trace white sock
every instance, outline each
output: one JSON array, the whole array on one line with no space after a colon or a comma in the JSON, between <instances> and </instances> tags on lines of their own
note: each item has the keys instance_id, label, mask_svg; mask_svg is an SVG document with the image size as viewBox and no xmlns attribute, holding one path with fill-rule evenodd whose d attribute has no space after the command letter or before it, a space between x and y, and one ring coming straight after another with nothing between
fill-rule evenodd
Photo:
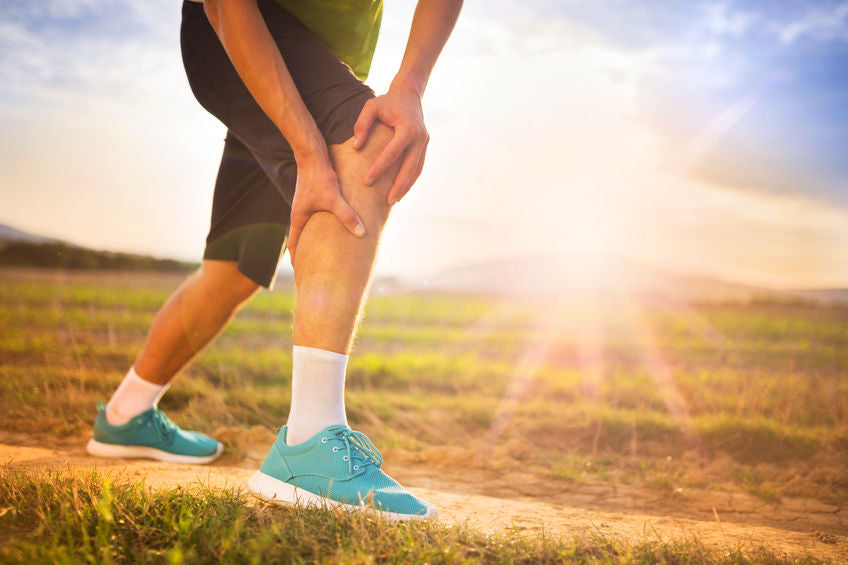
<instances>
[{"instance_id":1,"label":"white sock","mask_svg":"<svg viewBox=\"0 0 848 565\"><path fill-rule=\"evenodd\" d=\"M169 384L161 385L144 380L136 372L132 366L129 371L111 398L106 409L106 419L110 425L124 425L134 417L156 406L158 402L169 386Z\"/></svg>"},{"instance_id":2,"label":"white sock","mask_svg":"<svg viewBox=\"0 0 848 565\"><path fill-rule=\"evenodd\" d=\"M339 424L347 424L344 401L345 375L349 356L325 350L294 345L293 351L292 396L291 406L287 423L286 445L296 445L309 439L327 426Z\"/></svg>"}]
</instances>

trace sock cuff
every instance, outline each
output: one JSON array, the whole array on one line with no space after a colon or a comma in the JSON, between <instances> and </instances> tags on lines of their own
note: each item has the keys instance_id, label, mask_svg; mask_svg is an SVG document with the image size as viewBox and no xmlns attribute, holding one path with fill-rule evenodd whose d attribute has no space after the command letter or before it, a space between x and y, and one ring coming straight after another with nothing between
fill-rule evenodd
<instances>
[{"instance_id":1,"label":"sock cuff","mask_svg":"<svg viewBox=\"0 0 848 565\"><path fill-rule=\"evenodd\" d=\"M298 358L304 360L315 361L319 361L327 363L341 363L346 364L349 358L349 355L322 349L303 346L293 345L293 358Z\"/></svg>"},{"instance_id":2,"label":"sock cuff","mask_svg":"<svg viewBox=\"0 0 848 565\"><path fill-rule=\"evenodd\" d=\"M142 388L151 393L163 393L169 387L169 383L162 385L145 380L138 375L133 367L131 367L126 378L130 380L134 386Z\"/></svg>"},{"instance_id":3,"label":"sock cuff","mask_svg":"<svg viewBox=\"0 0 848 565\"><path fill-rule=\"evenodd\" d=\"M169 388L169 384L161 385L147 381L140 377L135 370L131 367L107 404L106 419L111 425L119 425L127 423L131 418L151 408L155 408L165 391Z\"/></svg>"}]
</instances>

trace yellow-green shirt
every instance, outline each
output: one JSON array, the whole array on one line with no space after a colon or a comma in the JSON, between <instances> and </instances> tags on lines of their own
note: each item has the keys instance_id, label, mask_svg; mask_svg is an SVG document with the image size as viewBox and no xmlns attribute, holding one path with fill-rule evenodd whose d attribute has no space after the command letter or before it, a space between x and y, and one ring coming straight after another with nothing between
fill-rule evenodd
<instances>
[{"instance_id":1,"label":"yellow-green shirt","mask_svg":"<svg viewBox=\"0 0 848 565\"><path fill-rule=\"evenodd\" d=\"M351 68L357 77L363 81L367 78L377 43L382 14L382 0L275 0L333 50L336 55Z\"/></svg>"}]
</instances>

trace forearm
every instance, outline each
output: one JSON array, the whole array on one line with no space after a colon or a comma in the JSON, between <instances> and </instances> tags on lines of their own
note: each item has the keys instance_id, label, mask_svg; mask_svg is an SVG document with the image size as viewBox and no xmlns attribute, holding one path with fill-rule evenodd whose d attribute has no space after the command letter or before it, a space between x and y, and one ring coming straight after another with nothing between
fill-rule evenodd
<instances>
[{"instance_id":1,"label":"forearm","mask_svg":"<svg viewBox=\"0 0 848 565\"><path fill-rule=\"evenodd\" d=\"M233 65L254 99L277 127L291 146L298 161L313 159L328 159L326 145L322 136L296 88L295 84L254 0L205 0L204 5L208 19L221 41Z\"/></svg>"},{"instance_id":2,"label":"forearm","mask_svg":"<svg viewBox=\"0 0 848 565\"><path fill-rule=\"evenodd\" d=\"M392 84L392 88L401 86L413 89L419 96L423 95L429 76L442 49L452 31L463 3L462 0L418 0L407 45L400 68Z\"/></svg>"}]
</instances>

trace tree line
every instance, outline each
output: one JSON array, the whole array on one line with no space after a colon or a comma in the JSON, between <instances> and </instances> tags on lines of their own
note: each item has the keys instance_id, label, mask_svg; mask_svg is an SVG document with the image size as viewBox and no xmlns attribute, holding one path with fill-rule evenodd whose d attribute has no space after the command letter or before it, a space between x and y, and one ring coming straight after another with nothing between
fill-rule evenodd
<instances>
[{"instance_id":1,"label":"tree line","mask_svg":"<svg viewBox=\"0 0 848 565\"><path fill-rule=\"evenodd\" d=\"M6 265L83 270L127 270L188 271L196 268L198 264L169 259L161 259L150 256L119 252L100 251L56 242L44 243L20 242L10 242L0 248L0 264Z\"/></svg>"}]
</instances>

